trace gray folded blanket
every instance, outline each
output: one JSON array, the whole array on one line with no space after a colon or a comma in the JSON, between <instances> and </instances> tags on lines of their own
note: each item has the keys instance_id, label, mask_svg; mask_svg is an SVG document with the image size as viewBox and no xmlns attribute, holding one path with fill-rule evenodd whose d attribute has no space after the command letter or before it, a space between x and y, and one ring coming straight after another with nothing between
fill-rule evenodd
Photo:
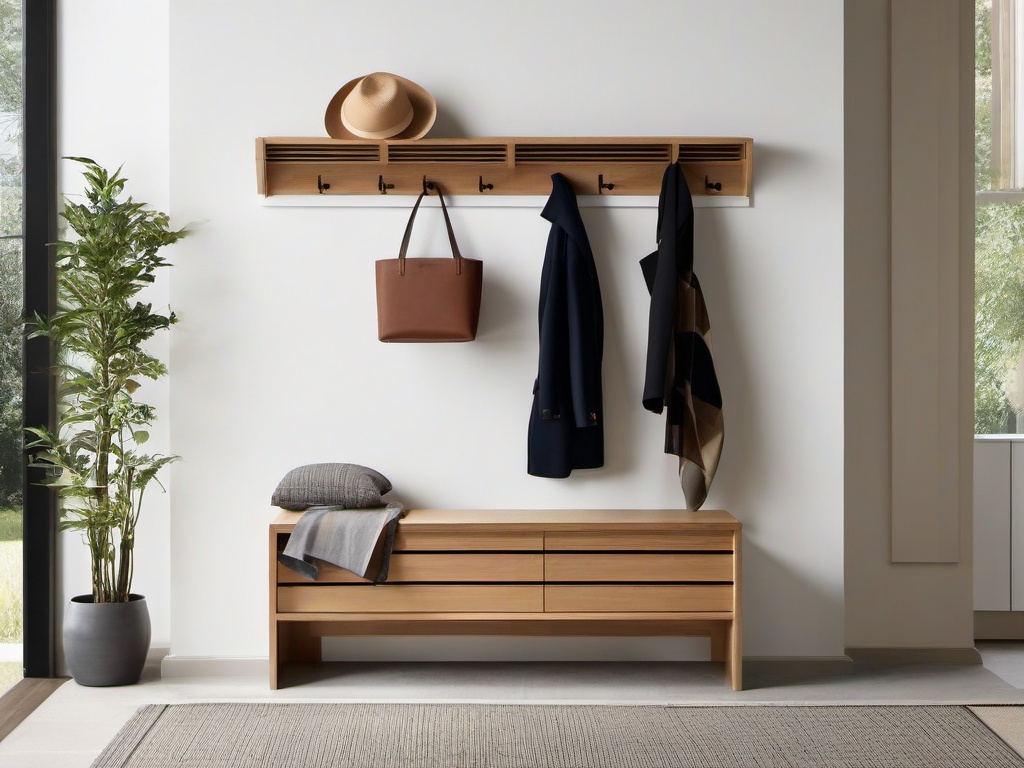
<instances>
[{"instance_id":1,"label":"gray folded blanket","mask_svg":"<svg viewBox=\"0 0 1024 768\"><path fill-rule=\"evenodd\" d=\"M398 521L404 513L404 505L392 502L385 507L365 509L347 509L335 506L321 506L308 508L297 522L285 548L278 558L279 562L312 580L318 579L319 568L315 560L321 560L351 571L376 583L386 581ZM371 577L368 573L370 562L383 533L384 539L379 570Z\"/></svg>"}]
</instances>

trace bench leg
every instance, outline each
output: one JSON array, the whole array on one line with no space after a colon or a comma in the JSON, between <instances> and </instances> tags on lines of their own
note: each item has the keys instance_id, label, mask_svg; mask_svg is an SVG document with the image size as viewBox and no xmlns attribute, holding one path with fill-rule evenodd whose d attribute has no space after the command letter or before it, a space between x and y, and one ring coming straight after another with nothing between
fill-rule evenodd
<instances>
[{"instance_id":1,"label":"bench leg","mask_svg":"<svg viewBox=\"0 0 1024 768\"><path fill-rule=\"evenodd\" d=\"M271 690L277 690L279 687L280 669L279 652L279 624L272 619L270 623L269 662L269 686Z\"/></svg>"},{"instance_id":2,"label":"bench leg","mask_svg":"<svg viewBox=\"0 0 1024 768\"><path fill-rule=\"evenodd\" d=\"M742 649L740 625L736 620L725 623L727 638L727 655L725 659L726 674L733 690L738 691L742 690Z\"/></svg>"}]
</instances>

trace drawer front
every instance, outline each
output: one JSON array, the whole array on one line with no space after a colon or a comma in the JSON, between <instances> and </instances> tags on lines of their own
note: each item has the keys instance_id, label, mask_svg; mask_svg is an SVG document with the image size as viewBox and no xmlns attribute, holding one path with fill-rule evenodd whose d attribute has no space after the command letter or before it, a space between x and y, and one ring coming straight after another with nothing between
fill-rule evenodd
<instances>
[{"instance_id":1,"label":"drawer front","mask_svg":"<svg viewBox=\"0 0 1024 768\"><path fill-rule=\"evenodd\" d=\"M461 532L456 529L450 532L428 531L418 531L413 527L403 528L400 522L397 530L393 551L540 551L544 548L543 533L518 532L498 533L476 532Z\"/></svg>"},{"instance_id":2,"label":"drawer front","mask_svg":"<svg viewBox=\"0 0 1024 768\"><path fill-rule=\"evenodd\" d=\"M550 532L545 534L544 549L548 551L664 551L731 551L733 547L732 533L728 531L714 532L596 532Z\"/></svg>"},{"instance_id":3,"label":"drawer front","mask_svg":"<svg viewBox=\"0 0 1024 768\"><path fill-rule=\"evenodd\" d=\"M540 554L472 554L453 553L435 554L411 554L395 553L391 558L387 583L420 582L456 583L463 582L542 582L544 574L544 556ZM317 583L369 583L347 570L328 564L321 564ZM278 564L278 583L310 584L310 581L284 565Z\"/></svg>"},{"instance_id":4,"label":"drawer front","mask_svg":"<svg viewBox=\"0 0 1024 768\"><path fill-rule=\"evenodd\" d=\"M732 612L732 585L549 585L544 588L546 612L687 612L691 611L710 612Z\"/></svg>"},{"instance_id":5,"label":"drawer front","mask_svg":"<svg viewBox=\"0 0 1024 768\"><path fill-rule=\"evenodd\" d=\"M284 586L278 588L278 611L284 613L309 613L332 612L344 613L385 612L543 612L543 585L490 586L484 585L385 585L376 586L356 585L344 586Z\"/></svg>"},{"instance_id":6,"label":"drawer front","mask_svg":"<svg viewBox=\"0 0 1024 768\"><path fill-rule=\"evenodd\" d=\"M733 554L642 554L608 553L594 554L546 553L544 557L546 582L731 582L733 578Z\"/></svg>"}]
</instances>

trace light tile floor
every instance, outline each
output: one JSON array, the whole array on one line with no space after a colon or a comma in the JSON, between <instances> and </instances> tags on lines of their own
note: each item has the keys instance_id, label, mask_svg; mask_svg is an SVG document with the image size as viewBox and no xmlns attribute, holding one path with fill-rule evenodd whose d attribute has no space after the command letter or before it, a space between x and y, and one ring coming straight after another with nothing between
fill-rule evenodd
<instances>
[{"instance_id":1,"label":"light tile floor","mask_svg":"<svg viewBox=\"0 0 1024 768\"><path fill-rule=\"evenodd\" d=\"M1024 656L1024 644L979 644L985 663L981 666L929 665L861 665L849 663L800 664L746 662L746 691L734 692L725 686L720 666L703 663L491 663L331 664L298 671L290 688L270 692L265 676L160 679L156 669L148 670L140 685L114 688L87 688L68 681L0 744L0 768L85 768L140 705L206 701L327 701L579 703L714 705L829 703L905 703L1024 704Z\"/></svg>"},{"instance_id":2,"label":"light tile floor","mask_svg":"<svg viewBox=\"0 0 1024 768\"><path fill-rule=\"evenodd\" d=\"M1024 642L1018 641L977 641L977 647L982 654L985 667L1015 687L1024 689Z\"/></svg>"}]
</instances>

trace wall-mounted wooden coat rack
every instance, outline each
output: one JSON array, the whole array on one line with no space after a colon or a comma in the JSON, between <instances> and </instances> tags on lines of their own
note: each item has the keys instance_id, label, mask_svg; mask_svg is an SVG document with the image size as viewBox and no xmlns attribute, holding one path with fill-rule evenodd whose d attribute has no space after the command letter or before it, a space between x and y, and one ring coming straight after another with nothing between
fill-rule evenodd
<instances>
[{"instance_id":1,"label":"wall-mounted wooden coat rack","mask_svg":"<svg viewBox=\"0 0 1024 768\"><path fill-rule=\"evenodd\" d=\"M753 140L749 138L685 137L631 138L472 138L403 140L343 140L324 138L256 138L257 191L262 195L419 195L427 181L437 181L445 193L456 195L548 195L551 190L551 173L558 172L566 176L579 195L659 195L665 165L678 161L693 195L750 196Z\"/></svg>"}]
</instances>

